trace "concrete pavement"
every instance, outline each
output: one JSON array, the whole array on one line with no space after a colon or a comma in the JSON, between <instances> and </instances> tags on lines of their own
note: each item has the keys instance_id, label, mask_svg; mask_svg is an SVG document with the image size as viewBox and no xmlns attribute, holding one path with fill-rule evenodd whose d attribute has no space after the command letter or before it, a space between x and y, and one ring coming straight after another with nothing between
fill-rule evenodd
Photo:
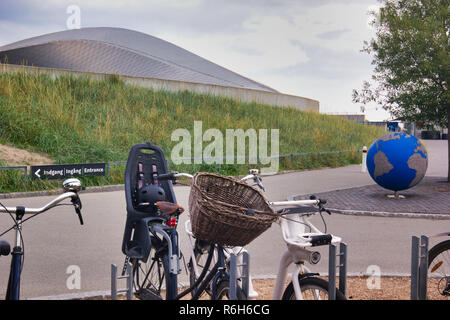
<instances>
[{"instance_id":1,"label":"concrete pavement","mask_svg":"<svg viewBox=\"0 0 450 320\"><path fill-rule=\"evenodd\" d=\"M124 257L121 251L122 236L125 220L125 197L123 191L99 193L85 193L81 195L83 203L85 226L80 226L72 207L61 207L52 210L31 220L24 225L25 251L25 263L22 279L22 298L102 290L110 290L110 266L112 262L121 266ZM376 266L385 274L409 274L410 265L410 243L412 235L429 235L449 230L450 226L448 221L438 220L335 215L325 217L329 231L342 237L348 245L348 272L354 274L365 274L370 266ZM354 165L341 168L288 173L263 178L269 200L281 200L293 195L309 194L374 184L369 175L360 172L360 166ZM275 224L247 247L251 255L251 270L253 276L272 276L277 273L278 262L285 247L281 237L279 226ZM2 199L2 203L7 206L23 205L33 207L38 207L51 200L53 196L28 198ZM5 257L0 257L0 298L5 294L10 260ZM430 144L426 143L431 159L442 158L446 155L446 143L435 144L433 140ZM187 208L189 187L176 187L175 192L179 203ZM429 172L442 176L446 174L445 161L430 162ZM179 229L181 237L182 251L187 252L184 222L188 217L187 213L181 216ZM73 266L80 271L81 288L70 288ZM327 266L326 251L321 250L324 257L315 270L326 272ZM0 225L3 229L11 225L10 218L3 214L0 218ZM318 216L312 219L320 228L323 224ZM3 238L13 243L13 235L9 234ZM186 274L182 274L179 281L187 282Z\"/></svg>"}]
</instances>

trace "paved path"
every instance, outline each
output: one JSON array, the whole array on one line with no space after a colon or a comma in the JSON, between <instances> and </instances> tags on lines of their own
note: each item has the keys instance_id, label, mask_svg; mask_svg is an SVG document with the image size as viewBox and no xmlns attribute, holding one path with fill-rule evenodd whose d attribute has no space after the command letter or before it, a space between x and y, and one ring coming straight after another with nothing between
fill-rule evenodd
<instances>
[{"instance_id":1,"label":"paved path","mask_svg":"<svg viewBox=\"0 0 450 320\"><path fill-rule=\"evenodd\" d=\"M85 224L81 227L71 207L60 207L29 221L24 225L25 249L26 254L22 280L22 298L103 290L110 290L110 263L121 265L124 257L121 251L122 236L125 219L125 197L123 191L82 194ZM325 216L329 231L343 237L349 249L348 272L366 274L368 266L377 265L386 274L405 274L409 273L411 235L429 235L450 230L449 220L413 219L339 215ZM264 179L268 197L272 200L282 200L291 195L299 195L330 191L373 184L369 176L360 172L360 166L356 165L340 168L298 172L268 177ZM251 269L253 275L272 275L276 273L280 256L285 249L278 225L274 224L270 229L248 246L251 256ZM437 158L436 162L430 161L429 172L442 177L446 174L446 162L438 160L446 155L446 145L433 142L427 147L432 159ZM7 206L23 205L33 207L38 207L51 200L53 196L15 199L1 199L2 203ZM66 273L71 265L78 266L81 273L81 289L68 290L67 281L70 275ZM9 259L0 257L0 297L4 294L9 270ZM176 187L175 192L179 203L187 208L189 187ZM181 243L187 240L182 227L189 214L183 214L180 223ZM0 221L2 228L12 225L8 216L2 214ZM318 272L326 272L327 258L317 265ZM314 218L318 226L322 225L320 218ZM13 242L12 235L7 235L6 240ZM186 281L186 275L181 275L181 281ZM184 244L181 250L188 250ZM324 258L327 253L322 251ZM431 239L432 244L437 240Z\"/></svg>"},{"instance_id":2,"label":"paved path","mask_svg":"<svg viewBox=\"0 0 450 320\"><path fill-rule=\"evenodd\" d=\"M335 212L360 215L389 216L421 217L430 218L450 219L450 185L443 177L425 177L417 186L408 190L401 191L398 198L390 198L394 193L375 184L366 186L319 193L316 194L317 197L327 200L327 207ZM307 199L307 196L298 196L294 199Z\"/></svg>"}]
</instances>

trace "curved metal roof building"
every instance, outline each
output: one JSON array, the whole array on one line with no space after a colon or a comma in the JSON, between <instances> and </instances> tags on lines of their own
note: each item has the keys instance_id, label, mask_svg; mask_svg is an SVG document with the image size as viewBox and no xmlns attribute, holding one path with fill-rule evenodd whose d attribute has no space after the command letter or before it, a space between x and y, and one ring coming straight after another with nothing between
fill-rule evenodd
<instances>
[{"instance_id":1,"label":"curved metal roof building","mask_svg":"<svg viewBox=\"0 0 450 320\"><path fill-rule=\"evenodd\" d=\"M68 30L44 35L20 41L0 47L0 62L11 64L22 64L30 66L62 69L76 71L125 75L130 76L190 82L258 90L272 92L278 91L233 72L166 41L140 32L118 28L99 27Z\"/></svg>"}]
</instances>

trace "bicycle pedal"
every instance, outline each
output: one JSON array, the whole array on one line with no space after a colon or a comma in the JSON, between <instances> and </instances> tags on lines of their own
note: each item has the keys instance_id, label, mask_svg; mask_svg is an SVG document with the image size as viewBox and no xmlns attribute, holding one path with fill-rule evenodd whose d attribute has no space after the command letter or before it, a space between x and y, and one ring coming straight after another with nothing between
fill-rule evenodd
<instances>
[{"instance_id":1,"label":"bicycle pedal","mask_svg":"<svg viewBox=\"0 0 450 320\"><path fill-rule=\"evenodd\" d=\"M151 290L144 288L138 292L136 293L136 297L141 300L163 300L162 297Z\"/></svg>"}]
</instances>

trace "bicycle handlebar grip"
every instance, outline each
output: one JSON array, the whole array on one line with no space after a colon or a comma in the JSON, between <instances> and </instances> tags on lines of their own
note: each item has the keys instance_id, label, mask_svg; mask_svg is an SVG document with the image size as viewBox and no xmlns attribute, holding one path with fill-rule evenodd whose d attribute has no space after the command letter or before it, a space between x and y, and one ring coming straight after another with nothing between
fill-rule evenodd
<instances>
[{"instance_id":1,"label":"bicycle handlebar grip","mask_svg":"<svg viewBox=\"0 0 450 320\"><path fill-rule=\"evenodd\" d=\"M164 174L160 174L158 175L158 179L162 181L163 180L174 180L176 179L175 174L176 173L171 172L169 173Z\"/></svg>"},{"instance_id":2,"label":"bicycle handlebar grip","mask_svg":"<svg viewBox=\"0 0 450 320\"><path fill-rule=\"evenodd\" d=\"M3 240L0 240L0 256L5 256L9 255L11 251L10 246L10 245L7 241Z\"/></svg>"}]
</instances>

